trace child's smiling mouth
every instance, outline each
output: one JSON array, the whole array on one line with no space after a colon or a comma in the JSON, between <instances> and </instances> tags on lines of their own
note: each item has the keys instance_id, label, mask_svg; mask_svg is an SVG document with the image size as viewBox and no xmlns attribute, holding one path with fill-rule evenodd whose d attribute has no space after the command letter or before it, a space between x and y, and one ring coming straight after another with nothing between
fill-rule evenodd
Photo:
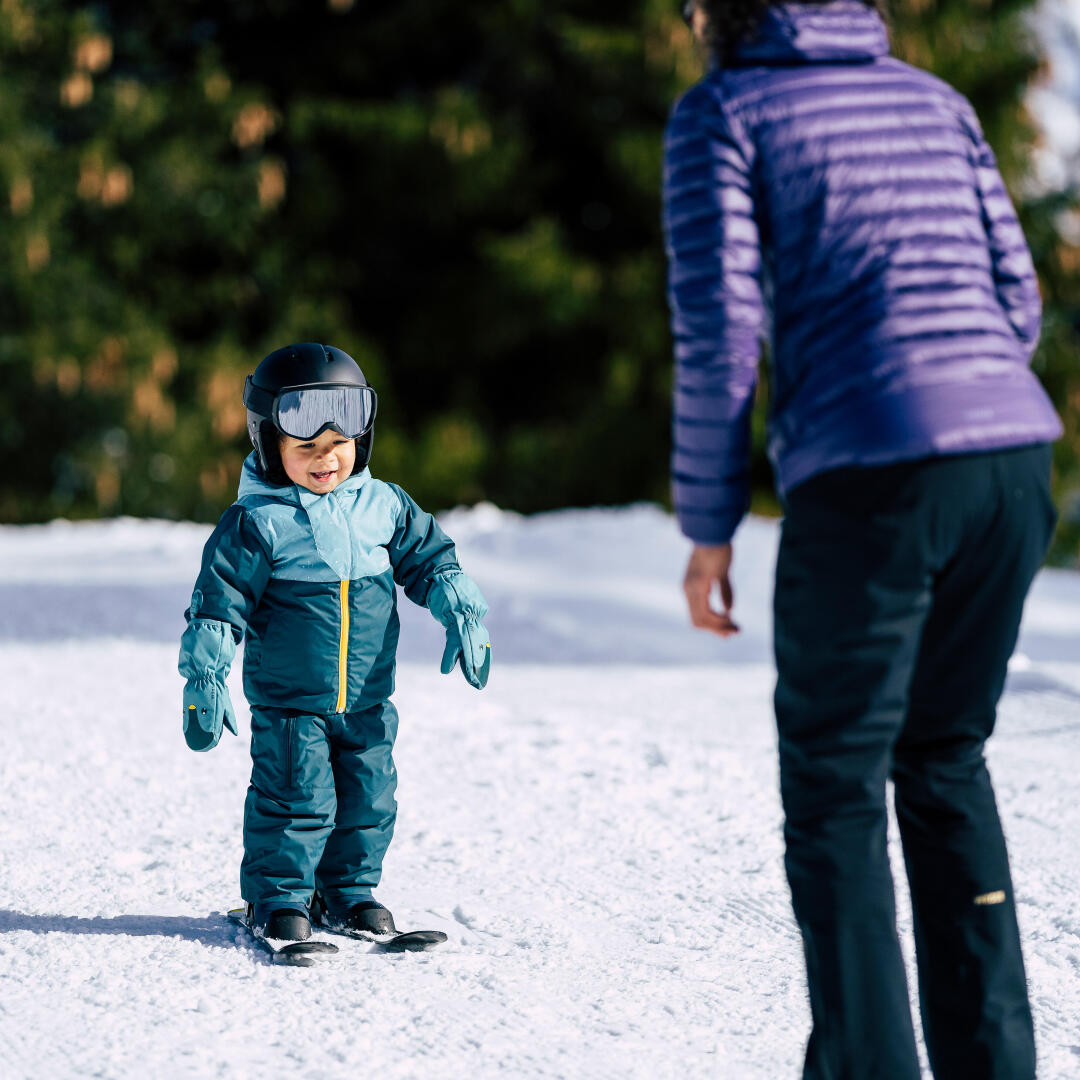
<instances>
[{"instance_id":1,"label":"child's smiling mouth","mask_svg":"<svg viewBox=\"0 0 1080 1080\"><path fill-rule=\"evenodd\" d=\"M314 480L319 483L326 483L337 474L337 469L318 472L313 471L311 475Z\"/></svg>"}]
</instances>

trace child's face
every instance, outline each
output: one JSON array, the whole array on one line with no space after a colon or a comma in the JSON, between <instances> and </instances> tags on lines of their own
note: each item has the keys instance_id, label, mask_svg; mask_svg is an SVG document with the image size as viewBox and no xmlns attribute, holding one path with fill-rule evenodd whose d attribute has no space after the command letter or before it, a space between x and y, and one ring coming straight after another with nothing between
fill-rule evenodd
<instances>
[{"instance_id":1,"label":"child's face","mask_svg":"<svg viewBox=\"0 0 1080 1080\"><path fill-rule=\"evenodd\" d=\"M311 440L300 440L284 435L280 436L280 452L284 471L291 481L317 494L325 494L333 490L351 475L355 462L355 442L338 433L328 429Z\"/></svg>"}]
</instances>

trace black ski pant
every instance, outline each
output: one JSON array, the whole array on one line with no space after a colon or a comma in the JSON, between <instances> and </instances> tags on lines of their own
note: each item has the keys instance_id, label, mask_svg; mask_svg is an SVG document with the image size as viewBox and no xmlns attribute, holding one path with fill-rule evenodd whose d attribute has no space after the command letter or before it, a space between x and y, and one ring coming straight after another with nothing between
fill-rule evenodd
<instances>
[{"instance_id":1,"label":"black ski pant","mask_svg":"<svg viewBox=\"0 0 1080 1080\"><path fill-rule=\"evenodd\" d=\"M891 778L913 908L922 1024L936 1080L1033 1080L1036 1071L1033 1032L1006 848L982 748L991 733L1027 591L1046 551L1056 517L1049 493L1049 446L938 458L891 466L841 469L814 477L789 493L778 560L774 605L778 680L775 694L788 878L805 952L812 1017L804 1080L919 1080L919 1068L895 917L893 885L887 855L886 781Z\"/></svg>"}]
</instances>

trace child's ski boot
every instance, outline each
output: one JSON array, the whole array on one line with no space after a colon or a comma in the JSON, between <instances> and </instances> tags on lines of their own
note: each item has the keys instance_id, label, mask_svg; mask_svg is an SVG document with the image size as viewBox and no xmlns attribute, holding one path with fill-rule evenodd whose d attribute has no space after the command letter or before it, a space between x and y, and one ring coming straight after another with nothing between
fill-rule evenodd
<instances>
[{"instance_id":1,"label":"child's ski boot","mask_svg":"<svg viewBox=\"0 0 1080 1080\"><path fill-rule=\"evenodd\" d=\"M264 922L255 926L256 932L267 938L286 941L304 941L311 937L311 922L305 914L293 908L274 910Z\"/></svg>"},{"instance_id":2,"label":"child's ski boot","mask_svg":"<svg viewBox=\"0 0 1080 1080\"><path fill-rule=\"evenodd\" d=\"M441 931L398 931L391 913L385 906L372 899L361 901L339 915L327 911L322 897L316 892L310 906L312 920L315 926L333 932L375 943L377 947L385 951L426 951L447 940L447 935Z\"/></svg>"},{"instance_id":3,"label":"child's ski boot","mask_svg":"<svg viewBox=\"0 0 1080 1080\"><path fill-rule=\"evenodd\" d=\"M332 914L327 911L325 903L320 894L316 891L310 905L311 919L315 925L329 929L354 931L360 934L379 937L396 933L396 926L391 912L383 905L372 899L362 901L340 914Z\"/></svg>"}]
</instances>

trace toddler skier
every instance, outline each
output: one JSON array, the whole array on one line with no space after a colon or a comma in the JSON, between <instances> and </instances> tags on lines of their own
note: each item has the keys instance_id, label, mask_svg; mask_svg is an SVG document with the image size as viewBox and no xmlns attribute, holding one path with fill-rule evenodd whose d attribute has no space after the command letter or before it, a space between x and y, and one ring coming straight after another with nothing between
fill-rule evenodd
<instances>
[{"instance_id":1,"label":"toddler skier","mask_svg":"<svg viewBox=\"0 0 1080 1080\"><path fill-rule=\"evenodd\" d=\"M225 681L238 643L244 639L244 691L251 708L253 770L245 804L241 884L251 926L266 937L303 941L315 923L377 934L394 932L393 916L371 896L394 828L396 773L391 756L399 718L392 703L398 624L395 581L416 604L427 606L447 630L441 671L448 673L457 662L467 680L478 689L486 685L490 664L485 602L477 586L460 570L452 540L403 490L368 473L377 397L354 360L340 349L303 342L271 352L248 378L243 391L253 452L244 463L237 500L224 514L205 547L181 645L179 671L185 677L183 730L189 748L202 752L216 746L224 726L238 733Z\"/></svg>"}]
</instances>

